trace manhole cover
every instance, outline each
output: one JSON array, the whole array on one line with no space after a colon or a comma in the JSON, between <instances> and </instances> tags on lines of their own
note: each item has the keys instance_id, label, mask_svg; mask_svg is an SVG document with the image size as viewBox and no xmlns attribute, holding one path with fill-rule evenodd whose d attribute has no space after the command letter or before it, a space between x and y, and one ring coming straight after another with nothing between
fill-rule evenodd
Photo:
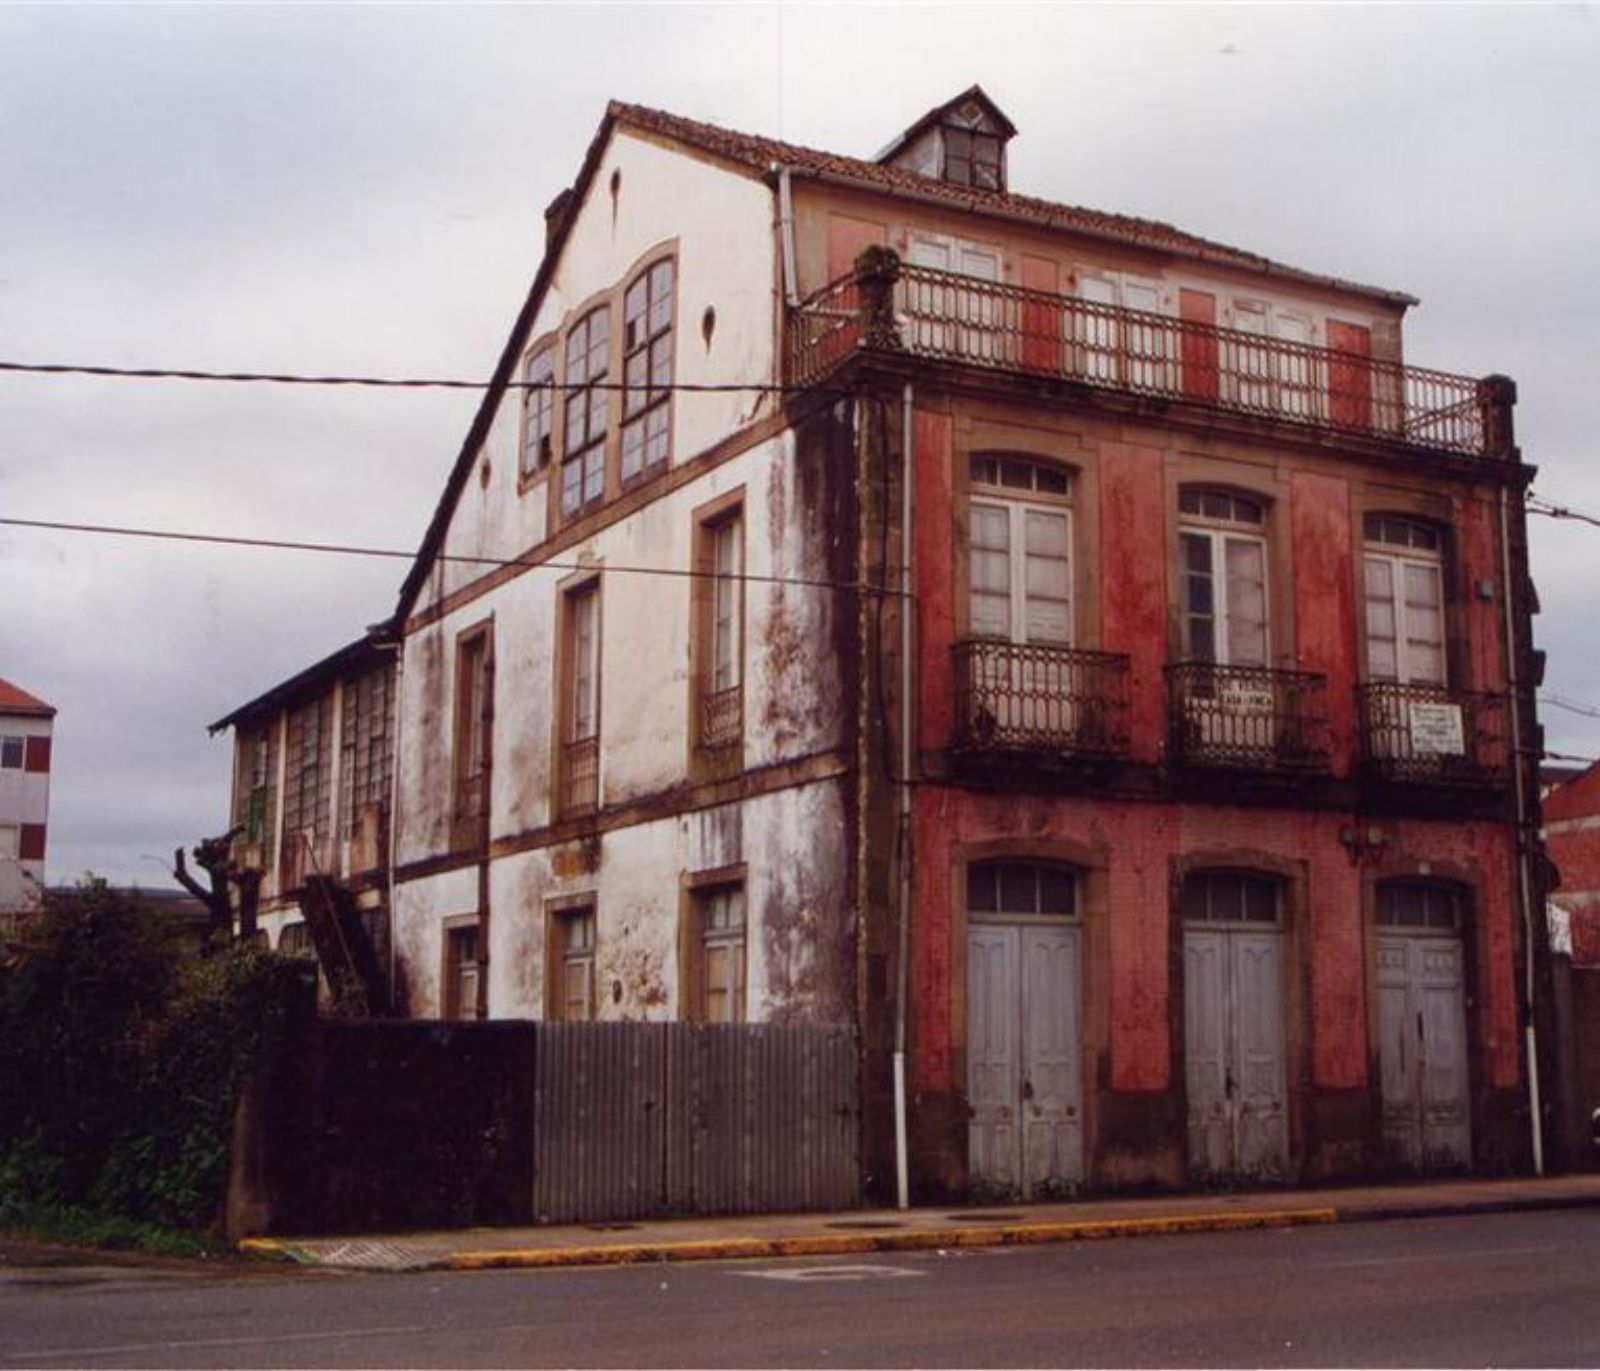
<instances>
[{"instance_id":1,"label":"manhole cover","mask_svg":"<svg viewBox=\"0 0 1600 1371\"><path fill-rule=\"evenodd\" d=\"M618 1222L614 1223L607 1223L587 1225L587 1230L593 1232L615 1232L634 1231L638 1229L639 1225L625 1222Z\"/></svg>"},{"instance_id":2,"label":"manhole cover","mask_svg":"<svg viewBox=\"0 0 1600 1371\"><path fill-rule=\"evenodd\" d=\"M990 1212L965 1212L946 1216L953 1222L1009 1222L1021 1220L1024 1216L1018 1213Z\"/></svg>"},{"instance_id":3,"label":"manhole cover","mask_svg":"<svg viewBox=\"0 0 1600 1371\"><path fill-rule=\"evenodd\" d=\"M826 1222L823 1226L833 1229L856 1230L895 1230L905 1228L904 1223L892 1221L852 1220Z\"/></svg>"}]
</instances>

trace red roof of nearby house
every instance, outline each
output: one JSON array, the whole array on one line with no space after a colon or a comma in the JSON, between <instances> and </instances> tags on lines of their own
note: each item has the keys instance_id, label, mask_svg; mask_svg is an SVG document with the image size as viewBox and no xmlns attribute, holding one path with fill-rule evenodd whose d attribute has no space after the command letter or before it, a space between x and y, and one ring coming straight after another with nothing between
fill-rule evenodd
<instances>
[{"instance_id":1,"label":"red roof of nearby house","mask_svg":"<svg viewBox=\"0 0 1600 1371\"><path fill-rule=\"evenodd\" d=\"M800 146L766 137L738 132L647 107L611 101L607 116L616 122L685 144L763 175L777 163L798 171L855 183L866 188L943 203L973 212L1024 221L1059 231L1075 232L1320 286L1338 288L1404 305L1418 303L1415 296L1289 267L1257 254L1192 235L1162 222L1056 203L1024 195L955 184L896 166Z\"/></svg>"},{"instance_id":2,"label":"red roof of nearby house","mask_svg":"<svg viewBox=\"0 0 1600 1371\"><path fill-rule=\"evenodd\" d=\"M49 718L57 714L55 707L0 677L0 714L23 715Z\"/></svg>"}]
</instances>

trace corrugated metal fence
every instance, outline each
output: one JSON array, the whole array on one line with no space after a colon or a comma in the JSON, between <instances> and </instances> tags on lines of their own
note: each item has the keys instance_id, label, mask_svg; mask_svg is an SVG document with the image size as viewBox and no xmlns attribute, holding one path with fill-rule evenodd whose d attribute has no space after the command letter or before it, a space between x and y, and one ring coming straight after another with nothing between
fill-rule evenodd
<instances>
[{"instance_id":1,"label":"corrugated metal fence","mask_svg":"<svg viewBox=\"0 0 1600 1371\"><path fill-rule=\"evenodd\" d=\"M597 1222L661 1215L847 1208L859 1202L857 1054L850 1028L824 1025L554 1024L530 1022L336 1021L307 1017L293 1047L251 1086L252 1105L236 1123L230 1213L255 1232L361 1232L536 1221Z\"/></svg>"},{"instance_id":2,"label":"corrugated metal fence","mask_svg":"<svg viewBox=\"0 0 1600 1371\"><path fill-rule=\"evenodd\" d=\"M543 1024L538 1027L534 1100L534 1214L542 1222L622 1220L671 1213L728 1213L849 1207L859 1199L857 1066L853 1038L848 1028L811 1025Z\"/></svg>"}]
</instances>

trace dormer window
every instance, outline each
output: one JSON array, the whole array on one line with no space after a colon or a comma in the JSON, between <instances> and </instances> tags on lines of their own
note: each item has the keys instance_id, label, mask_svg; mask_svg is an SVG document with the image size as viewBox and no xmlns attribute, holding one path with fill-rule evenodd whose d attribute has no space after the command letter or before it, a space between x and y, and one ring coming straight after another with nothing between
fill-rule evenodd
<instances>
[{"instance_id":1,"label":"dormer window","mask_svg":"<svg viewBox=\"0 0 1600 1371\"><path fill-rule=\"evenodd\" d=\"M943 179L952 183L993 190L1003 188L1001 139L993 134L946 124L943 128L944 150Z\"/></svg>"}]
</instances>

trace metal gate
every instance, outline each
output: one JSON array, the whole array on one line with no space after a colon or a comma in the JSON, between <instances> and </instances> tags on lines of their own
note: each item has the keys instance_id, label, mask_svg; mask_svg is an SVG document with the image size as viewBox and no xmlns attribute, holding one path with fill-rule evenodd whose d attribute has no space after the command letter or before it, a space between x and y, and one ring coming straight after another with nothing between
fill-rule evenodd
<instances>
[{"instance_id":1,"label":"metal gate","mask_svg":"<svg viewBox=\"0 0 1600 1371\"><path fill-rule=\"evenodd\" d=\"M1186 927L1184 932L1186 1061L1189 1169L1196 1174L1240 1174L1268 1179L1283 1177L1289 1168L1282 999L1282 935L1276 926L1243 924L1235 927Z\"/></svg>"},{"instance_id":2,"label":"metal gate","mask_svg":"<svg viewBox=\"0 0 1600 1371\"><path fill-rule=\"evenodd\" d=\"M968 1028L969 1170L972 1180L1031 1197L1054 1185L1078 1182L1083 1176L1082 1091L1079 1039L1080 929L1074 924L972 923L968 928Z\"/></svg>"},{"instance_id":3,"label":"metal gate","mask_svg":"<svg viewBox=\"0 0 1600 1371\"><path fill-rule=\"evenodd\" d=\"M1383 1134L1386 1146L1400 1163L1419 1170L1463 1169L1471 1164L1466 1029L1460 938L1391 934L1380 937L1378 945L1378 991Z\"/></svg>"},{"instance_id":4,"label":"metal gate","mask_svg":"<svg viewBox=\"0 0 1600 1371\"><path fill-rule=\"evenodd\" d=\"M539 1221L562 1222L632 1219L670 1213L725 1213L848 1208L859 1201L857 1056L850 1028L818 1025L566 1024L538 1024L534 1100L534 1215Z\"/></svg>"}]
</instances>

